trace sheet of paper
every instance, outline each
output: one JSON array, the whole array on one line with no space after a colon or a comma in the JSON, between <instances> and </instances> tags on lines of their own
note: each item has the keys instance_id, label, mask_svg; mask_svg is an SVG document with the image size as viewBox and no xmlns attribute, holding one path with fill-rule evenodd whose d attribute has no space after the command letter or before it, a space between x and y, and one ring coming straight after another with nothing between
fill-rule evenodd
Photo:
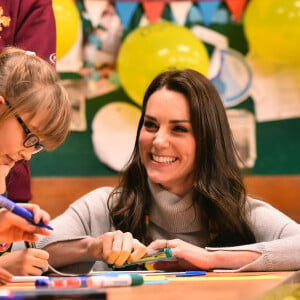
<instances>
[{"instance_id":1,"label":"sheet of paper","mask_svg":"<svg viewBox=\"0 0 300 300\"><path fill-rule=\"evenodd\" d=\"M275 65L277 64L268 65L262 62L257 61L254 57L246 57L251 67L253 74L253 80L250 93L255 103L256 119L260 122L277 120L300 117L300 66L294 65L289 66L287 65Z\"/></svg>"}]
</instances>

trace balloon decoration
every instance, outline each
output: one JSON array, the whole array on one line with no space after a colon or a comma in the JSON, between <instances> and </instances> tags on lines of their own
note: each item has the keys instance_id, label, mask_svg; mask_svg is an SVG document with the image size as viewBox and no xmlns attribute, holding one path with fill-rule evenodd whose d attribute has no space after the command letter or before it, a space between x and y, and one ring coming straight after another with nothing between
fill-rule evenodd
<instances>
[{"instance_id":1,"label":"balloon decoration","mask_svg":"<svg viewBox=\"0 0 300 300\"><path fill-rule=\"evenodd\" d=\"M77 8L73 0L53 0L52 3L55 16L56 26L57 43L56 52L56 60L58 60L67 54L71 49L75 43L78 37L78 34L81 29L81 23L79 13Z\"/></svg>"},{"instance_id":2,"label":"balloon decoration","mask_svg":"<svg viewBox=\"0 0 300 300\"><path fill-rule=\"evenodd\" d=\"M119 171L123 168L128 161L133 150L135 141L136 131L141 112L137 107L131 104L123 102L113 102L103 106L96 114L92 122L92 140L95 154L102 162L114 170Z\"/></svg>"},{"instance_id":3,"label":"balloon decoration","mask_svg":"<svg viewBox=\"0 0 300 300\"><path fill-rule=\"evenodd\" d=\"M169 22L161 22L141 27L136 29L129 34L123 42L119 51L117 62L118 72L122 86L130 98L136 103L141 105L144 93L147 87L154 77L165 70L173 68L181 69L186 68L192 68L202 73L207 76L209 65L209 56L205 46L188 28Z\"/></svg>"},{"instance_id":4,"label":"balloon decoration","mask_svg":"<svg viewBox=\"0 0 300 300\"><path fill-rule=\"evenodd\" d=\"M250 0L245 12L244 21L245 32L250 48L250 53L257 56L263 60L273 63L292 64L300 62L299 48L300 42L300 7L298 2L294 0Z\"/></svg>"}]
</instances>

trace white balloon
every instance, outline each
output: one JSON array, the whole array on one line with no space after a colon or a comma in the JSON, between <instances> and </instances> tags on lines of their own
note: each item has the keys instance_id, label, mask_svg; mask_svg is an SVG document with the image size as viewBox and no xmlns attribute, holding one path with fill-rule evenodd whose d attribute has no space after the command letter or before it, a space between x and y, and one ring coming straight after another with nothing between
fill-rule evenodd
<instances>
[{"instance_id":1,"label":"white balloon","mask_svg":"<svg viewBox=\"0 0 300 300\"><path fill-rule=\"evenodd\" d=\"M135 106L131 104L123 102L113 102L102 107L95 116L92 122L92 140L94 148L94 151L99 160L114 170L121 171L126 164L128 162L134 147L135 138L139 119L141 114L141 110Z\"/></svg>"}]
</instances>

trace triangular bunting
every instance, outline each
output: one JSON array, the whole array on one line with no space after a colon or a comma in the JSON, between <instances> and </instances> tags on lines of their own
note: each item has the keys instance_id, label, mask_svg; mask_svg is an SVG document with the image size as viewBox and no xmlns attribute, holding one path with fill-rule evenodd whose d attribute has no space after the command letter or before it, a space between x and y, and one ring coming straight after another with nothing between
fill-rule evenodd
<instances>
[{"instance_id":1,"label":"triangular bunting","mask_svg":"<svg viewBox=\"0 0 300 300\"><path fill-rule=\"evenodd\" d=\"M246 7L246 2L247 4L248 0L224 0L234 20L234 21L239 22L241 19L244 11ZM262 1L264 0L260 0Z\"/></svg>"},{"instance_id":2,"label":"triangular bunting","mask_svg":"<svg viewBox=\"0 0 300 300\"><path fill-rule=\"evenodd\" d=\"M93 27L97 27L97 26L105 8L107 8L109 4L109 1L107 0L103 1L93 0L85 0L84 4L92 23Z\"/></svg>"},{"instance_id":3,"label":"triangular bunting","mask_svg":"<svg viewBox=\"0 0 300 300\"><path fill-rule=\"evenodd\" d=\"M166 4L164 1L147 1L149 0L141 2L144 9L145 14L150 22L151 23L156 23L160 18L163 12L164 8Z\"/></svg>"},{"instance_id":4,"label":"triangular bunting","mask_svg":"<svg viewBox=\"0 0 300 300\"><path fill-rule=\"evenodd\" d=\"M126 31L130 23L132 17L136 9L136 8L139 4L138 2L122 1L115 1L115 7L118 14L120 18L122 24L124 28Z\"/></svg>"},{"instance_id":5,"label":"triangular bunting","mask_svg":"<svg viewBox=\"0 0 300 300\"><path fill-rule=\"evenodd\" d=\"M203 22L203 18L201 13L200 12L199 8L194 5L192 5L190 10L187 16L187 21L185 22L195 23L199 23Z\"/></svg>"},{"instance_id":6,"label":"triangular bunting","mask_svg":"<svg viewBox=\"0 0 300 300\"><path fill-rule=\"evenodd\" d=\"M173 2L173 1L169 3L169 5L171 9L177 23L181 25L183 25L186 23L186 19L188 14L190 10L192 5L192 1L182 1L176 2L178 1Z\"/></svg>"},{"instance_id":7,"label":"triangular bunting","mask_svg":"<svg viewBox=\"0 0 300 300\"><path fill-rule=\"evenodd\" d=\"M211 22L213 16L215 12L218 8L220 4L221 1L215 0L211 0L213 1L201 1L197 3L198 6L203 16L203 21L204 25L209 26ZM233 0L235 1L237 0Z\"/></svg>"}]
</instances>

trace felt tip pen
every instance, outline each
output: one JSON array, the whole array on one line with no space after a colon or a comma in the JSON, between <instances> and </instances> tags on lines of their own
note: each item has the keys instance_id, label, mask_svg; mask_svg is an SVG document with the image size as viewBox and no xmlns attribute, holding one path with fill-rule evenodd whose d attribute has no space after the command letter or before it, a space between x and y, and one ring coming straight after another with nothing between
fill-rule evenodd
<instances>
[{"instance_id":1,"label":"felt tip pen","mask_svg":"<svg viewBox=\"0 0 300 300\"><path fill-rule=\"evenodd\" d=\"M85 287L98 289L99 288L117 287L128 286L142 285L144 282L143 276L136 274L126 274L118 275L120 274L112 276L108 275L84 277L65 277L57 278L39 279L35 281L35 286L38 288L53 288L57 289L62 288L80 288Z\"/></svg>"},{"instance_id":2,"label":"felt tip pen","mask_svg":"<svg viewBox=\"0 0 300 300\"><path fill-rule=\"evenodd\" d=\"M191 271L180 272L176 273L175 271L175 276L178 277L188 277L201 276L206 275L206 271L201 270L197 270L193 271L193 270Z\"/></svg>"},{"instance_id":3,"label":"felt tip pen","mask_svg":"<svg viewBox=\"0 0 300 300\"><path fill-rule=\"evenodd\" d=\"M15 214L22 217L34 225L41 227L44 227L48 229L53 230L53 229L50 225L46 224L41 220L40 219L39 223L34 223L33 213L30 211L20 206L14 202L5 197L1 195L0 196L0 207L3 207Z\"/></svg>"},{"instance_id":4,"label":"felt tip pen","mask_svg":"<svg viewBox=\"0 0 300 300\"><path fill-rule=\"evenodd\" d=\"M155 250L148 253L137 261L132 263L126 263L121 266L109 265L109 267L116 268L122 268L133 265L148 263L150 263L162 260L168 259L172 257L172 252L170 248L165 248L163 249Z\"/></svg>"}]
</instances>

